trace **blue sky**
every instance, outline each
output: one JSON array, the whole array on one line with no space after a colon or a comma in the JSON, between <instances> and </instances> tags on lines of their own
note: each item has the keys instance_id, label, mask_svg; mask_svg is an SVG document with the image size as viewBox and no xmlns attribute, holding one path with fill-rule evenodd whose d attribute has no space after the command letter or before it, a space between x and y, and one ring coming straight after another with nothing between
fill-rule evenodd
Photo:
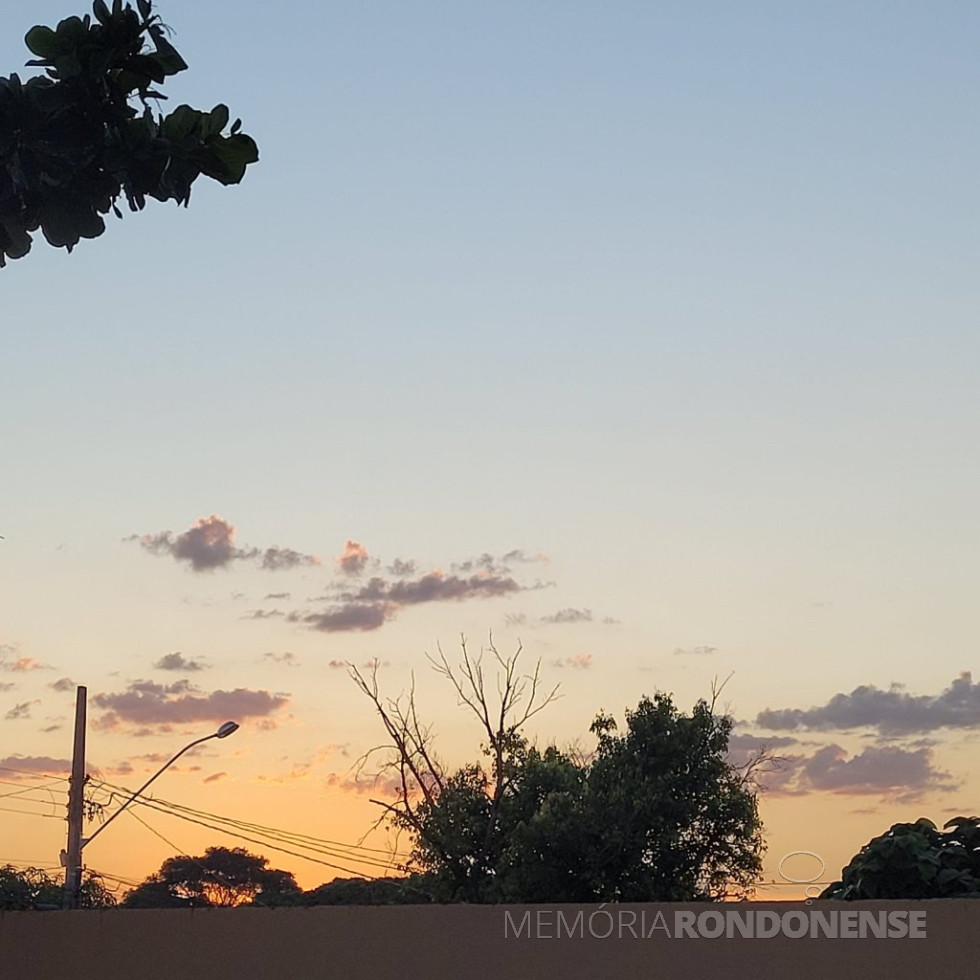
<instances>
[{"instance_id":1,"label":"blue sky","mask_svg":"<svg viewBox=\"0 0 980 980\"><path fill-rule=\"evenodd\" d=\"M238 188L197 185L187 211L152 204L69 255L41 244L1 273L3 466L0 642L95 690L118 691L176 649L211 662L206 686L287 692L292 721L249 745L241 784L307 745L370 744L372 719L328 662L381 657L396 688L436 645L495 634L551 664L567 690L541 737L581 736L598 708L619 711L656 686L689 702L730 671L735 712L749 720L764 708L810 707L864 684L936 697L973 664L978 429L976 45L980 10L968 3L525 4L259 4L171 0L158 6L191 70L167 85L171 105L227 103L260 145L261 159ZM272 592L290 591L293 610L308 610L348 538L384 562L412 558L425 570L517 548L550 559L510 570L528 590L506 597L405 608L376 632L323 634L290 622L241 620ZM122 539L169 530L176 536L212 513L238 527L238 545L294 547L323 565L268 574L244 564L201 574ZM775 800L777 842L807 848L805 805L855 825L835 856L840 861L893 819L920 815L894 803L894 785L877 794ZM2 722L4 742L24 756L64 757L67 730L40 733L42 714L66 711L38 671L2 697L38 702L31 715ZM966 734L938 727L931 765L952 772L961 789L922 797L922 810L955 809L976 756ZM5 71L21 70L25 29L82 11L61 0L36 0L29 12L5 11L0 53ZM103 734L112 761L133 755L123 731ZM590 610L591 621L543 626L560 609ZM217 793L180 774L173 794ZM263 657L290 650L302 668ZM452 731L453 705L432 699Z\"/></svg>"}]
</instances>

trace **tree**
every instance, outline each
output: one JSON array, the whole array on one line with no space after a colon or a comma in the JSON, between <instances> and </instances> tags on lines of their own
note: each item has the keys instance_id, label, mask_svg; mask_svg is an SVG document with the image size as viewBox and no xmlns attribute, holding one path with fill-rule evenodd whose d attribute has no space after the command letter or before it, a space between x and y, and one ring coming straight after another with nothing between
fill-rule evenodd
<instances>
[{"instance_id":1,"label":"tree","mask_svg":"<svg viewBox=\"0 0 980 980\"><path fill-rule=\"evenodd\" d=\"M360 878L337 878L303 894L303 905L350 905L363 906L368 905L421 904L430 903L432 899L427 883L420 876L412 875L404 878L383 878L371 880Z\"/></svg>"},{"instance_id":2,"label":"tree","mask_svg":"<svg viewBox=\"0 0 980 980\"><path fill-rule=\"evenodd\" d=\"M177 856L167 859L159 870L126 895L122 903L125 908L200 907L250 905L277 905L300 904L302 892L291 873L267 868L268 859L250 853L243 848L209 847L202 856Z\"/></svg>"},{"instance_id":3,"label":"tree","mask_svg":"<svg viewBox=\"0 0 980 980\"><path fill-rule=\"evenodd\" d=\"M497 666L496 698L484 673L482 656L471 656L463 643L461 665L453 669L442 654L432 664L450 682L458 698L481 721L485 762L475 762L449 774L435 756L431 729L418 721L413 688L406 697L390 700L380 696L376 669L366 678L352 666L352 678L372 702L390 738L382 774L395 775L398 789L392 802L379 801L388 819L413 839L412 868L425 874L438 901L503 902L690 901L745 895L759 876L764 847L751 767L737 770L726 758L732 719L715 712L716 698L699 701L690 715L679 712L668 693L642 698L635 710L626 712L626 730L620 735L613 717L601 713L590 727L598 742L593 754L534 747L522 731L526 722L555 698L556 689L542 695L538 667L529 675L518 672L520 651L505 659L490 642L489 650Z\"/></svg>"},{"instance_id":4,"label":"tree","mask_svg":"<svg viewBox=\"0 0 980 980\"><path fill-rule=\"evenodd\" d=\"M49 244L70 250L83 238L96 238L105 231L104 214L122 215L115 202L123 194L131 211L142 210L148 197L188 205L192 184L202 174L227 185L240 183L248 165L259 160L255 140L239 131L240 120L236 120L225 135L230 110L221 104L207 113L182 104L167 116L153 113L148 102L167 98L155 87L188 67L165 35L165 27L152 10L151 0L136 0L138 10L114 0L110 11L104 0L94 0L93 15L63 19L55 29L35 25L24 40L36 58L26 64L45 68L45 75L23 81L15 74L0 78L0 265L29 253L33 232L40 228Z\"/></svg>"},{"instance_id":5,"label":"tree","mask_svg":"<svg viewBox=\"0 0 980 980\"><path fill-rule=\"evenodd\" d=\"M63 888L62 883L49 876L45 871L35 868L28 868L21 871L10 865L0 866L0 910L60 909L62 905ZM107 908L115 906L116 901L97 875L88 874L82 882L80 897L80 908Z\"/></svg>"},{"instance_id":6,"label":"tree","mask_svg":"<svg viewBox=\"0 0 980 980\"><path fill-rule=\"evenodd\" d=\"M945 898L980 898L980 817L958 816L945 824L942 831L930 820L923 817L912 823L897 823L884 833L868 842L843 870L841 879L827 887L820 898L839 900L920 899Z\"/></svg>"}]
</instances>

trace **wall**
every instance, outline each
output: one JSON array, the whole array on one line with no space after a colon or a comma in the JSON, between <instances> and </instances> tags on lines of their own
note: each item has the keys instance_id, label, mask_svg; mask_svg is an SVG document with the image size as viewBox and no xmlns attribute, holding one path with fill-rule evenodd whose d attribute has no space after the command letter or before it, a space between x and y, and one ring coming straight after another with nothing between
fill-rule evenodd
<instances>
[{"instance_id":1,"label":"wall","mask_svg":"<svg viewBox=\"0 0 980 980\"><path fill-rule=\"evenodd\" d=\"M980 976L980 901L873 903L755 903L735 905L510 906L323 907L307 909L132 910L0 913L0 978L126 980L244 980L366 977L376 980L458 980L475 977L496 980L634 980L736 978L759 980L924 980L977 980ZM692 912L695 931L699 913L734 911L763 930L783 921L759 912L925 912L924 938L792 938L781 933L773 938L674 938L677 912ZM787 921L790 933L807 924L797 916ZM720 924L715 916L702 920L708 933Z\"/></svg>"}]
</instances>

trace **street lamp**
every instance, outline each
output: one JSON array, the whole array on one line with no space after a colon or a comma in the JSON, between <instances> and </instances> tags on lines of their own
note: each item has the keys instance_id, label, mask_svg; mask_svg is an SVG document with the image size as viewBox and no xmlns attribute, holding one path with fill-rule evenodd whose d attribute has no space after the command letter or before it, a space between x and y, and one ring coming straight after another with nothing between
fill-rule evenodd
<instances>
[{"instance_id":1,"label":"street lamp","mask_svg":"<svg viewBox=\"0 0 980 980\"><path fill-rule=\"evenodd\" d=\"M223 739L234 733L240 726L235 721L229 721L222 724L216 732L193 741L180 750L123 803L90 837L81 839L81 845L80 850L90 843L131 803L157 778L181 756L190 749L204 742L214 738Z\"/></svg>"},{"instance_id":2,"label":"street lamp","mask_svg":"<svg viewBox=\"0 0 980 980\"><path fill-rule=\"evenodd\" d=\"M181 756L195 746L214 738L224 739L239 729L238 723L231 721L224 722L215 732L191 742L174 755L137 790L87 839L82 836L85 748L86 689L80 686L77 691L75 735L75 743L69 801L68 849L62 852L62 861L66 869L64 896L65 908L78 908L81 885L82 865L81 858L83 848L93 840L155 780Z\"/></svg>"}]
</instances>

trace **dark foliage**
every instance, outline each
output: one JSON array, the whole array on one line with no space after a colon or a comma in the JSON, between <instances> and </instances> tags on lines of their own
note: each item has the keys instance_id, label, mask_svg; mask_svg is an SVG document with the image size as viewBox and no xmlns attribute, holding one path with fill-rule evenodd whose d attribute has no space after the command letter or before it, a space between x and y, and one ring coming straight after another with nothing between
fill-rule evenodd
<instances>
[{"instance_id":1,"label":"dark foliage","mask_svg":"<svg viewBox=\"0 0 980 980\"><path fill-rule=\"evenodd\" d=\"M657 694L653 699L645 698L626 717L626 731L617 735L614 719L601 714L591 727L599 742L593 757L575 760L552 746L543 751L516 744L503 791L494 798L489 777L481 765L472 765L452 774L432 803L420 803L413 826L402 820L402 826L416 835L415 861L433 882L434 894L441 901L512 902L699 901L746 895L759 875L764 847L755 794L743 775L726 760L731 721L714 713L710 704L701 700L689 716L678 711L667 694Z\"/></svg>"},{"instance_id":2,"label":"dark foliage","mask_svg":"<svg viewBox=\"0 0 980 980\"><path fill-rule=\"evenodd\" d=\"M842 879L830 885L819 897L828 899L850 900L961 898L980 898L980 817L959 816L947 822L941 832L931 820L923 817L913 823L899 823L864 846L842 872Z\"/></svg>"},{"instance_id":3,"label":"dark foliage","mask_svg":"<svg viewBox=\"0 0 980 980\"><path fill-rule=\"evenodd\" d=\"M17 74L0 78L0 265L29 253L32 233L40 229L49 244L70 250L83 238L97 238L105 229L103 216L112 211L121 218L116 202L122 195L133 212L144 208L147 198L187 205L194 181L202 174L227 185L242 181L247 165L259 159L254 139L240 132L239 119L225 132L229 119L228 107L220 104L207 113L182 104L167 116L152 112L148 101L167 98L156 87L188 66L168 40L159 17L152 12L151 0L136 0L138 10L117 0L109 8L103 0L94 0L93 15L63 19L55 29L35 25L24 40L36 58L27 64L42 67L46 74L22 82Z\"/></svg>"},{"instance_id":4,"label":"dark foliage","mask_svg":"<svg viewBox=\"0 0 980 980\"><path fill-rule=\"evenodd\" d=\"M0 910L29 910L61 908L63 903L63 885L40 869L30 868L21 871L9 865L0 867ZM88 875L83 879L80 895L80 908L112 908L116 903L114 896L107 890L98 876Z\"/></svg>"},{"instance_id":5,"label":"dark foliage","mask_svg":"<svg viewBox=\"0 0 980 980\"><path fill-rule=\"evenodd\" d=\"M405 878L384 878L372 880L357 878L338 878L305 893L303 899L303 905L352 905L356 906L404 904L424 904L432 902L427 883L421 876L412 875Z\"/></svg>"},{"instance_id":6,"label":"dark foliage","mask_svg":"<svg viewBox=\"0 0 980 980\"><path fill-rule=\"evenodd\" d=\"M234 906L246 904L275 906L301 904L302 892L291 873L267 868L268 860L241 848L209 847L202 856L181 855L166 860L158 871L125 895L122 905L127 908L157 908Z\"/></svg>"}]
</instances>

